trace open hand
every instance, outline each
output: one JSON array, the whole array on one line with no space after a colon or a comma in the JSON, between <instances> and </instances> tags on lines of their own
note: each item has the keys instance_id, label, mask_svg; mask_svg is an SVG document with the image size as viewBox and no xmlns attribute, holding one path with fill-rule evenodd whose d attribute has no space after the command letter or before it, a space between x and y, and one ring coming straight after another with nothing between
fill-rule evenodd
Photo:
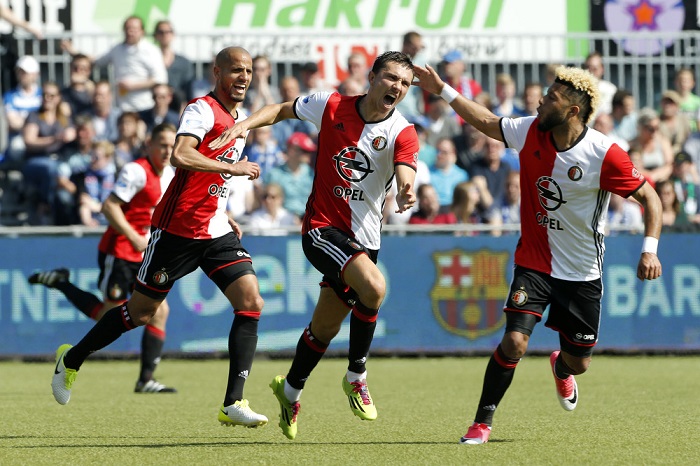
<instances>
[{"instance_id":1,"label":"open hand","mask_svg":"<svg viewBox=\"0 0 700 466\"><path fill-rule=\"evenodd\" d=\"M242 128L239 124L233 124L235 125L226 130L219 135L216 139L212 140L209 144L209 149L214 150L219 149L227 145L228 143L236 138L245 138L246 130Z\"/></svg>"},{"instance_id":2,"label":"open hand","mask_svg":"<svg viewBox=\"0 0 700 466\"><path fill-rule=\"evenodd\" d=\"M396 196L396 200L398 208L395 212L400 213L404 212L411 208L416 202L416 197L411 185L407 183L400 188Z\"/></svg>"}]
</instances>

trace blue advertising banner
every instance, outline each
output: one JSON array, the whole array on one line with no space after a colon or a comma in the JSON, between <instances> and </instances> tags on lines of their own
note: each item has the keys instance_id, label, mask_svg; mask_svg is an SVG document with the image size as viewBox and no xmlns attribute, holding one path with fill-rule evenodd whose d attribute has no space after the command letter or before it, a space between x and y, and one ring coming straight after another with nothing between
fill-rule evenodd
<instances>
[{"instance_id":1,"label":"blue advertising banner","mask_svg":"<svg viewBox=\"0 0 700 466\"><path fill-rule=\"evenodd\" d=\"M492 351L502 337L505 320L501 309L511 281L513 256L517 235L464 237L433 235L384 236L378 264L387 278L388 294L380 312L373 350L387 352L449 352ZM700 249L700 235L667 234L661 240L659 254L664 268L660 280L642 283L635 277L641 242L640 236L613 236L606 240L603 311L598 349L637 350L700 350L700 266L696 256ZM74 285L97 293L97 237L31 236L0 239L0 355L49 355L63 342L76 343L89 329L93 323L73 307L60 292L27 283L27 276L36 270L69 267ZM305 260L298 237L246 237L242 241L252 255L265 305L260 325L259 351L293 351L301 332L310 320L318 293L319 273ZM225 351L233 312L225 297L199 270L176 283L168 298L171 308L165 352L202 352ZM539 324L531 340L530 350L549 350L558 347L558 334ZM126 334L106 350L112 352L139 352L141 329ZM347 349L348 327L346 323L330 349Z\"/></svg>"}]
</instances>

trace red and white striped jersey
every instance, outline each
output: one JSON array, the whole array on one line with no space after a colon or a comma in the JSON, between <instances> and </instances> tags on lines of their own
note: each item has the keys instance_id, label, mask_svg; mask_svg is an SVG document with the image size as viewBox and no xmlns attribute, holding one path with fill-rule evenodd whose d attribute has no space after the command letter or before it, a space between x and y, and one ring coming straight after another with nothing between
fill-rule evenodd
<instances>
[{"instance_id":1,"label":"red and white striped jersey","mask_svg":"<svg viewBox=\"0 0 700 466\"><path fill-rule=\"evenodd\" d=\"M521 236L515 251L515 264L549 274L556 278L574 281L589 281L599 278L602 273L604 250L604 235L610 192L626 198L641 187L646 180L635 168L626 152L600 132L586 127L574 146L565 151L557 152L551 133L537 130L537 117L524 117L516 119L502 118L501 127L507 146L519 151L521 171Z\"/></svg>"},{"instance_id":2,"label":"red and white striped jersey","mask_svg":"<svg viewBox=\"0 0 700 466\"><path fill-rule=\"evenodd\" d=\"M224 174L177 169L173 180L154 213L153 220L154 226L175 235L195 239L207 239L220 237L232 231L226 212L226 208L232 176ZM195 137L199 142L198 151L206 157L233 164L239 161L245 142L245 138L237 138L225 147L214 151L207 148L210 142L235 123L247 118L239 108L236 120L225 107L212 93L189 102L181 117L177 135L186 135Z\"/></svg>"},{"instance_id":3,"label":"red and white striped jersey","mask_svg":"<svg viewBox=\"0 0 700 466\"><path fill-rule=\"evenodd\" d=\"M303 234L314 228L333 226L345 231L369 249L379 249L383 205L394 176L394 165L405 164L416 170L419 145L416 129L395 109L382 121L369 123L363 120L358 111L359 100L362 96L342 96L338 93L319 92L296 100L294 110L297 117L314 123L319 131L318 146L313 187L307 203L302 230Z\"/></svg>"},{"instance_id":4,"label":"red and white striped jersey","mask_svg":"<svg viewBox=\"0 0 700 466\"><path fill-rule=\"evenodd\" d=\"M126 219L135 231L143 235L150 234L151 217L155 208L174 176L174 169L170 165L164 168L163 173L159 176L147 157L127 163L121 170L112 193L125 203L120 206ZM125 236L117 232L113 227L109 226L103 235L98 246L100 252L131 262L141 262L144 253L134 249L132 245Z\"/></svg>"}]
</instances>

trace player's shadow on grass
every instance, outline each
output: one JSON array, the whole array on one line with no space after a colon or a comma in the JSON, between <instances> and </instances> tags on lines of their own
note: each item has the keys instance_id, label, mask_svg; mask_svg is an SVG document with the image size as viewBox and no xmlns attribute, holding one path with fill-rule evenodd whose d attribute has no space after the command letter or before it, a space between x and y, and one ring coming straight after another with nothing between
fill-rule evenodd
<instances>
[{"instance_id":1,"label":"player's shadow on grass","mask_svg":"<svg viewBox=\"0 0 700 466\"><path fill-rule=\"evenodd\" d=\"M128 444L124 443L112 444L97 444L89 445L71 444L49 445L45 444L23 445L6 445L2 448L17 449L42 448L117 448L121 449L128 448L173 448L207 446L224 446L228 447L258 445L281 445L298 446L321 445L438 445L457 445L456 441L403 441L399 440L393 441L372 441L340 442L304 441L303 439L291 441L287 440L253 441L247 438L230 436L220 441L208 441L194 442L190 439L186 442L163 442L159 443L155 442L146 444ZM0 436L0 439L14 440L23 439L45 439L50 438L63 439L63 437L53 437L29 435L25 436ZM488 443L513 443L513 439L493 439ZM94 437L71 437L72 440L93 438ZM232 444L233 439L236 443Z\"/></svg>"}]
</instances>

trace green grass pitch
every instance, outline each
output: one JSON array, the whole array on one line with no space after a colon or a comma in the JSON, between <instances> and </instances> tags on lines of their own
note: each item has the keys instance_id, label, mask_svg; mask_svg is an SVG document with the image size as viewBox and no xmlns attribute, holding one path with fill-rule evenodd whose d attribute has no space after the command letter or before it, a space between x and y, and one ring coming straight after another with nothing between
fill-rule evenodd
<instances>
[{"instance_id":1,"label":"green grass pitch","mask_svg":"<svg viewBox=\"0 0 700 466\"><path fill-rule=\"evenodd\" d=\"M700 464L700 405L697 401L699 356L594 357L590 370L577 378L581 399L575 412L565 412L557 403L548 358L532 356L522 359L510 389L497 411L490 443L479 446L464 446L457 444L472 419L480 393L487 357L443 358L371 358L368 382L380 415L375 422L362 421L352 415L340 384L347 362L342 359L324 359L311 376L303 395L297 440L287 441L277 426L279 408L267 384L275 374L286 374L290 361L258 358L245 388L252 408L267 415L271 421L264 429L224 428L215 419L224 394L228 364L225 360L163 360L158 370L159 380L180 390L174 395L133 394L138 365L136 361L88 361L80 372L69 404L61 407L52 398L50 386L52 363L0 362L0 465L74 464L79 465L240 465L254 464L355 465L441 465L482 464L583 465Z\"/></svg>"}]
</instances>

